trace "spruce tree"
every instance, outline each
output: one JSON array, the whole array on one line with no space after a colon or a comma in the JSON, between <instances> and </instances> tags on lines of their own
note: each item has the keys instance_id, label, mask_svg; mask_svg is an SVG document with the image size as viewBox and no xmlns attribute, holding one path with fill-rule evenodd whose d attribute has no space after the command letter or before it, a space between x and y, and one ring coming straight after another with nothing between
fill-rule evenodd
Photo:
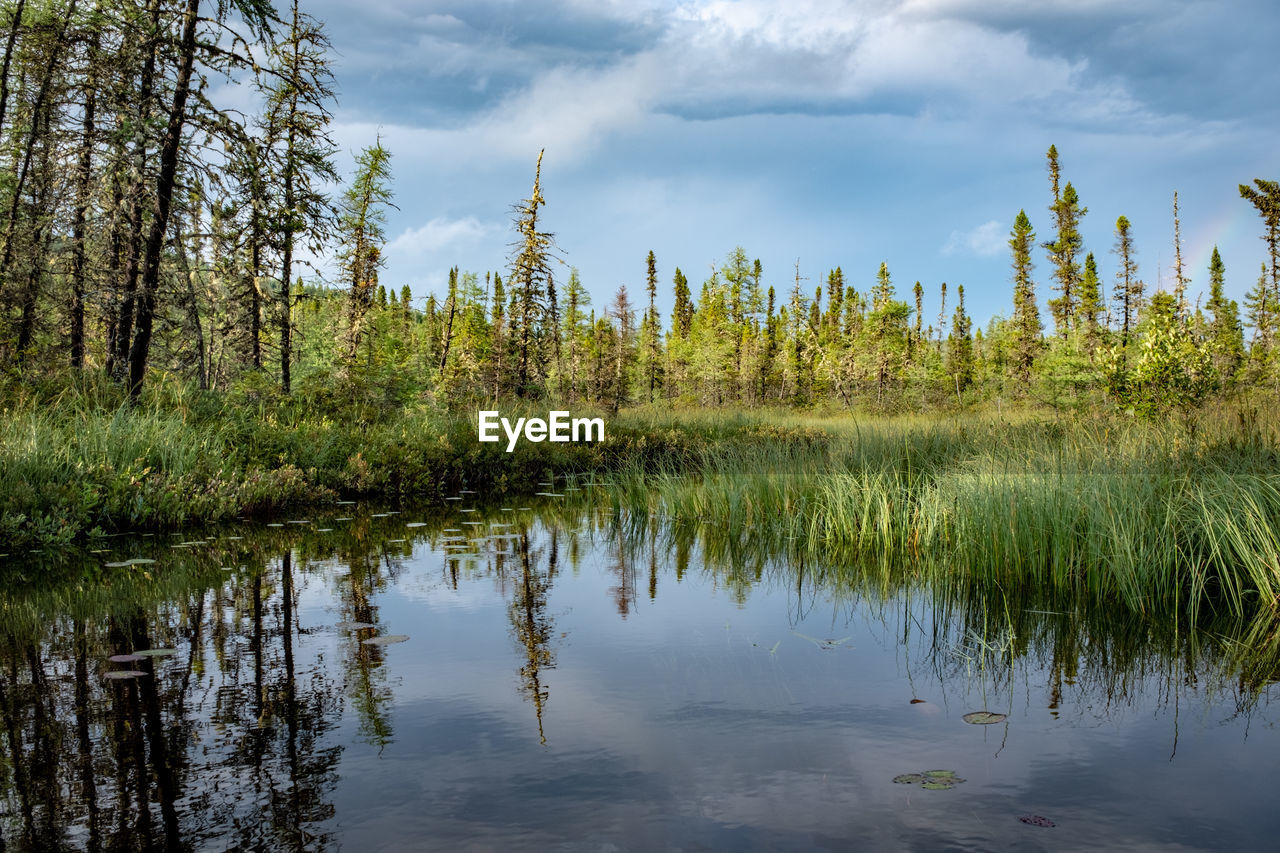
<instances>
[{"instance_id":1,"label":"spruce tree","mask_svg":"<svg viewBox=\"0 0 1280 853\"><path fill-rule=\"evenodd\" d=\"M955 384L957 396L972 384L974 376L974 348L972 336L972 323L965 310L964 301L964 287L960 284L957 288L957 304L948 341L946 360L946 369Z\"/></svg>"},{"instance_id":2,"label":"spruce tree","mask_svg":"<svg viewBox=\"0 0 1280 853\"><path fill-rule=\"evenodd\" d=\"M365 148L357 157L357 170L351 185L343 195L338 227L343 243L340 259L350 289L348 296L348 325L345 355L349 366L353 362L364 334L365 318L372 304L377 285L378 270L384 263L381 255L386 217L385 208L391 205L389 154L378 139L373 146Z\"/></svg>"},{"instance_id":3,"label":"spruce tree","mask_svg":"<svg viewBox=\"0 0 1280 853\"><path fill-rule=\"evenodd\" d=\"M1116 283L1113 293L1113 303L1116 307L1120 326L1120 342L1123 359L1137 325L1139 314L1142 304L1145 285L1137 276L1138 266L1136 261L1129 219L1122 215L1117 220L1115 230L1116 240L1113 252L1119 257L1120 265L1116 275Z\"/></svg>"},{"instance_id":4,"label":"spruce tree","mask_svg":"<svg viewBox=\"0 0 1280 853\"><path fill-rule=\"evenodd\" d=\"M1096 262L1093 253L1088 253L1085 260L1084 271L1080 284L1080 298L1078 310L1079 325L1087 353L1092 355L1101 342L1102 324L1102 317L1104 306Z\"/></svg>"},{"instance_id":5,"label":"spruce tree","mask_svg":"<svg viewBox=\"0 0 1280 853\"><path fill-rule=\"evenodd\" d=\"M1270 262L1270 283L1267 301L1273 305L1280 305L1280 182L1261 179L1253 179L1257 189L1243 184L1239 185L1240 195L1253 204L1263 219L1266 231L1262 238L1267 243Z\"/></svg>"},{"instance_id":6,"label":"spruce tree","mask_svg":"<svg viewBox=\"0 0 1280 853\"><path fill-rule=\"evenodd\" d=\"M1209 265L1210 295L1206 307L1213 315L1208 327L1208 341L1217 375L1224 384L1231 384L1244 358L1243 334L1237 302L1224 298L1225 265L1215 244Z\"/></svg>"},{"instance_id":7,"label":"spruce tree","mask_svg":"<svg viewBox=\"0 0 1280 853\"><path fill-rule=\"evenodd\" d=\"M1042 337L1043 330L1032 277L1033 262L1030 251L1036 237L1030 221L1024 210L1020 210L1011 233L1009 243L1012 254L1014 293L1014 310L1012 322L1009 362L1014 377L1024 385L1029 382L1035 362L1043 346Z\"/></svg>"}]
</instances>

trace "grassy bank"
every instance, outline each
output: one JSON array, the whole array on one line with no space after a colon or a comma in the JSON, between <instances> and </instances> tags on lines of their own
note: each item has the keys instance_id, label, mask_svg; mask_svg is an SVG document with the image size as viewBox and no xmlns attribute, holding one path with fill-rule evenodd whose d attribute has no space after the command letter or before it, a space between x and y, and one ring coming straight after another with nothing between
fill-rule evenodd
<instances>
[{"instance_id":1,"label":"grassy bank","mask_svg":"<svg viewBox=\"0 0 1280 853\"><path fill-rule=\"evenodd\" d=\"M1241 614L1276 610L1280 592L1280 413L1239 404L1155 424L1115 414L1066 418L1036 411L983 411L932 417L808 417L783 413L677 412L651 407L608 417L607 441L596 444L520 443L514 453L476 441L475 415L449 414L429 407L394 405L329 384L285 398L252 386L217 395L160 384L142 407L124 408L111 385L7 388L0 426L0 551L73 541L91 531L175 528L359 496L430 502L467 488L489 496L538 491L548 476L608 471L613 486L604 493L621 517L641 519L657 511L675 526L714 529L704 548L802 558L815 571L859 571L972 589L1048 592L1066 609L1081 598L1120 603L1134 612L1196 613L1204 607ZM545 404L524 413L545 414Z\"/></svg>"},{"instance_id":2,"label":"grassy bank","mask_svg":"<svg viewBox=\"0 0 1280 853\"><path fill-rule=\"evenodd\" d=\"M0 552L70 543L92 531L160 530L243 517L268 516L295 507L357 497L431 502L464 488L490 495L534 492L549 476L617 470L682 470L716 448L723 450L775 441L773 429L755 417L724 416L654 424L644 418L610 418L605 442L590 444L521 443L509 454L504 443L478 443L475 414L451 414L425 405L408 407L335 384L312 387L286 399L267 387L244 386L230 393L205 393L187 386L157 383L141 406L127 407L119 389L90 377L82 384L11 385L0 389L0 534ZM503 404L504 416L546 416L546 404L522 412ZM812 432L795 440L821 440Z\"/></svg>"}]
</instances>

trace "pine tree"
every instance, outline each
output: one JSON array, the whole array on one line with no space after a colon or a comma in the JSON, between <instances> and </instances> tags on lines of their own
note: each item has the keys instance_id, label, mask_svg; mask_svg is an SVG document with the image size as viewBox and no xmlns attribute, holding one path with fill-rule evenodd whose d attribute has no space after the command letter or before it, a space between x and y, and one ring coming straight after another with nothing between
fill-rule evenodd
<instances>
[{"instance_id":1,"label":"pine tree","mask_svg":"<svg viewBox=\"0 0 1280 853\"><path fill-rule=\"evenodd\" d=\"M1077 192L1070 182L1058 193L1059 172L1056 148L1051 147L1049 153L1051 180L1055 198L1050 208L1056 227L1056 240L1043 244L1055 269L1053 275L1057 283L1054 289L1060 294L1059 298L1050 300L1049 304L1058 336L1065 339L1069 331L1076 326L1080 300L1079 291L1081 272L1078 257L1083 245L1083 239L1078 229L1080 220L1086 215L1088 209L1080 206Z\"/></svg>"},{"instance_id":2,"label":"pine tree","mask_svg":"<svg viewBox=\"0 0 1280 853\"><path fill-rule=\"evenodd\" d=\"M642 327L646 377L648 389L648 400L651 404L655 398L661 372L661 348L659 315L656 306L657 277L655 253L650 249L646 261L646 285L649 301Z\"/></svg>"},{"instance_id":3,"label":"pine tree","mask_svg":"<svg viewBox=\"0 0 1280 853\"><path fill-rule=\"evenodd\" d=\"M687 279L678 266L673 277L674 290L673 333L678 339L687 339L690 331L694 309Z\"/></svg>"},{"instance_id":4,"label":"pine tree","mask_svg":"<svg viewBox=\"0 0 1280 853\"><path fill-rule=\"evenodd\" d=\"M299 11L298 0L292 0L289 33L273 50L276 83L268 90L267 136L281 147L273 155L279 160L280 206L273 216L280 261L280 286L277 319L280 340L281 388L287 394L291 388L292 336L292 311L295 299L290 287L295 247L299 236L308 236L307 247L315 254L329 234L333 210L322 185L338 180L332 160L335 147L326 130L332 118L329 108L334 99L328 53L331 46L320 23Z\"/></svg>"},{"instance_id":5,"label":"pine tree","mask_svg":"<svg viewBox=\"0 0 1280 853\"><path fill-rule=\"evenodd\" d=\"M1273 306L1280 305L1280 182L1261 179L1253 179L1257 189L1241 184L1239 190L1241 196L1253 204L1264 221L1266 231L1262 238L1267 243L1270 262L1270 283L1267 301Z\"/></svg>"},{"instance_id":6,"label":"pine tree","mask_svg":"<svg viewBox=\"0 0 1280 853\"><path fill-rule=\"evenodd\" d=\"M952 323L952 330L949 336L946 361L946 371L952 378L956 388L957 397L972 384L974 377L974 346L972 336L972 323L965 310L964 301L964 288L961 284L957 289L957 305Z\"/></svg>"},{"instance_id":7,"label":"pine tree","mask_svg":"<svg viewBox=\"0 0 1280 853\"><path fill-rule=\"evenodd\" d=\"M1122 215L1117 220L1115 230L1116 240L1113 252L1120 258L1120 266L1116 274L1116 285L1113 291L1113 301L1119 314L1121 358L1124 359L1141 310L1145 285L1137 276L1138 266L1134 256L1134 249L1129 219Z\"/></svg>"},{"instance_id":8,"label":"pine tree","mask_svg":"<svg viewBox=\"0 0 1280 853\"><path fill-rule=\"evenodd\" d=\"M1014 376L1024 385L1029 382L1035 362L1043 347L1042 337L1043 329L1031 274L1033 267L1031 250L1035 237L1030 221L1024 210L1020 210L1011 233L1009 243L1012 254L1014 293L1014 310L1011 326L1010 365Z\"/></svg>"},{"instance_id":9,"label":"pine tree","mask_svg":"<svg viewBox=\"0 0 1280 853\"><path fill-rule=\"evenodd\" d=\"M1091 356L1101 343L1102 327L1102 316L1104 307L1097 267L1093 253L1088 253L1085 260L1084 271L1080 284L1080 298L1078 310L1079 327L1082 333L1082 339L1087 353Z\"/></svg>"},{"instance_id":10,"label":"pine tree","mask_svg":"<svg viewBox=\"0 0 1280 853\"><path fill-rule=\"evenodd\" d=\"M345 355L348 366L353 363L363 337L365 318L371 306L377 285L378 270L384 263L381 255L386 216L385 208L391 205L389 153L382 145L379 137L373 146L365 148L357 158L357 169L351 186L344 192L338 226L343 243L340 257L345 277L350 286L348 298L348 326Z\"/></svg>"},{"instance_id":11,"label":"pine tree","mask_svg":"<svg viewBox=\"0 0 1280 853\"><path fill-rule=\"evenodd\" d=\"M1210 296L1206 307L1213 315L1208 327L1207 337L1217 375L1224 384L1231 385L1244 358L1243 334L1237 302L1225 298L1224 293L1225 266L1215 244L1209 266Z\"/></svg>"},{"instance_id":12,"label":"pine tree","mask_svg":"<svg viewBox=\"0 0 1280 853\"><path fill-rule=\"evenodd\" d=\"M539 230L540 209L546 204L540 186L541 163L544 151L539 151L533 189L530 197L514 207L516 230L520 237L513 245L512 268L508 281L511 288L513 307L510 321L516 352L515 393L521 397L534 396L545 376L547 361L559 357L558 321L554 281L551 265L556 247L552 233Z\"/></svg>"}]
</instances>

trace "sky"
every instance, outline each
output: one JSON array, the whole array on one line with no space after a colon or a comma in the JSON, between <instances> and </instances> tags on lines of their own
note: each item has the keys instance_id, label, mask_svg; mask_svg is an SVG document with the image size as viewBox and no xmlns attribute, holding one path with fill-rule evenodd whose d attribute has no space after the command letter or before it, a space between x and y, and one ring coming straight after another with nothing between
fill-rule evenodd
<instances>
[{"instance_id":1,"label":"sky","mask_svg":"<svg viewBox=\"0 0 1280 853\"><path fill-rule=\"evenodd\" d=\"M340 98L332 128L344 174L350 175L355 153L380 137L390 151L396 209L388 211L385 285L411 285L417 300L443 291L449 269L506 271L513 239L512 206L530 195L538 152L542 150L543 221L562 251L561 283L575 266L599 311L624 284L637 302L643 298L646 255L654 250L659 274L659 310L668 317L676 266L698 287L737 245L762 262L765 284L789 294L798 271L810 293L839 265L848 283L866 292L885 261L900 298L909 299L915 280L925 285L925 326L937 321L939 285L948 282L950 315L957 285L964 284L968 311L979 323L1012 309L1008 236L1018 211L1025 208L1041 241L1051 237L1046 150L1056 144L1064 182L1073 182L1087 211L1080 228L1109 292L1116 269L1114 226L1120 214L1132 222L1141 278L1170 286L1174 253L1173 194L1179 192L1182 249L1193 295L1207 289L1207 265L1216 243L1227 266L1227 295L1242 302L1266 257L1262 221L1237 188L1255 178L1280 179L1280 63L1280 7L1268 0L1037 0L789 0L537 0L310 0L302 8L326 23ZM1040 249L1034 272L1041 306L1050 298L1050 265Z\"/></svg>"}]
</instances>

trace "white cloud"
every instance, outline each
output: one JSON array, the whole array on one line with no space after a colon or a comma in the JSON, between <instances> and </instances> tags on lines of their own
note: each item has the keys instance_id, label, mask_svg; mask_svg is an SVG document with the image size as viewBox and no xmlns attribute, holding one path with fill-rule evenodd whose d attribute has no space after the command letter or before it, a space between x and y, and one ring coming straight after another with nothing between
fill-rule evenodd
<instances>
[{"instance_id":1,"label":"white cloud","mask_svg":"<svg viewBox=\"0 0 1280 853\"><path fill-rule=\"evenodd\" d=\"M457 247L478 243L501 231L504 226L493 223L483 223L472 215L459 219L449 219L445 217L437 217L416 228L408 228L387 245L387 252L410 257L418 257L450 247Z\"/></svg>"},{"instance_id":2,"label":"white cloud","mask_svg":"<svg viewBox=\"0 0 1280 853\"><path fill-rule=\"evenodd\" d=\"M966 232L952 231L948 240L941 250L942 254L950 256L962 252L984 257L988 257L996 255L1006 248L1006 240L1001 223L996 220L991 220Z\"/></svg>"}]
</instances>

